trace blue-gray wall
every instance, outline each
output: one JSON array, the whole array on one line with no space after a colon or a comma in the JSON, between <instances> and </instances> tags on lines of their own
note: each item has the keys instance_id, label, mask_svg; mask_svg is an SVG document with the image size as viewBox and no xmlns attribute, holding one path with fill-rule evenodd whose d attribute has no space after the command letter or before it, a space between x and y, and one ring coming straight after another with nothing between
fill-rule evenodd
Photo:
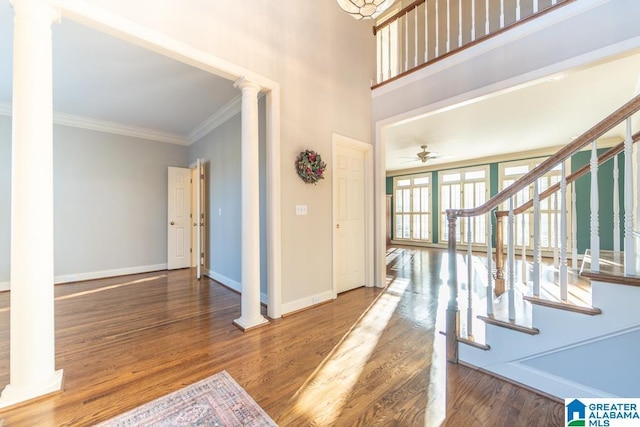
<instances>
[{"instance_id":1,"label":"blue-gray wall","mask_svg":"<svg viewBox=\"0 0 640 427\"><path fill-rule=\"evenodd\" d=\"M82 129L55 125L54 130L54 233L55 275L68 282L78 275L167 264L167 166L187 166L187 147ZM9 281L10 269L11 117L0 116L0 283Z\"/></svg>"},{"instance_id":2,"label":"blue-gray wall","mask_svg":"<svg viewBox=\"0 0 640 427\"><path fill-rule=\"evenodd\" d=\"M193 163L199 158L204 159L206 174L205 193L207 212L207 234L205 267L210 270L212 277L238 290L241 282L241 214L242 210L241 195L241 115L237 114L189 147L189 162ZM260 206L261 292L265 295L267 291L267 282L266 235L267 231L266 216L266 119L264 98L260 99L259 105L260 171Z\"/></svg>"}]
</instances>

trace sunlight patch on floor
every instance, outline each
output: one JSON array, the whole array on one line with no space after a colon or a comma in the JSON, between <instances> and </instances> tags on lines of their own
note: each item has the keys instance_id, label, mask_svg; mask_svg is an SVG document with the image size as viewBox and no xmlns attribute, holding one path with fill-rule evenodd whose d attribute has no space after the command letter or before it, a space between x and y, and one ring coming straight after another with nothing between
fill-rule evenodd
<instances>
[{"instance_id":1,"label":"sunlight patch on floor","mask_svg":"<svg viewBox=\"0 0 640 427\"><path fill-rule=\"evenodd\" d=\"M297 401L294 407L295 414L313 421L315 425L332 425L338 417L352 390L376 346L381 335L385 329L410 281L406 279L396 278L382 294L374 301L298 391L294 397Z\"/></svg>"},{"instance_id":2,"label":"sunlight patch on floor","mask_svg":"<svg viewBox=\"0 0 640 427\"><path fill-rule=\"evenodd\" d=\"M127 286L156 280L161 278L165 278L169 275L165 274L161 274L161 275L145 278L140 279L128 282L116 284L90 290L75 293L58 297L55 298L55 301L69 299L81 296L95 293Z\"/></svg>"}]
</instances>

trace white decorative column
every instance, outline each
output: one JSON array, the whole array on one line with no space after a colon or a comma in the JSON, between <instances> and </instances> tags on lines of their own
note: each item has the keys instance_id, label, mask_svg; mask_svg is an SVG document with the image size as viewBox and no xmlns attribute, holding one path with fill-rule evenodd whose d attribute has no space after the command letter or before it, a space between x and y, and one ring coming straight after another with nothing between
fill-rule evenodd
<instances>
[{"instance_id":1,"label":"white decorative column","mask_svg":"<svg viewBox=\"0 0 640 427\"><path fill-rule=\"evenodd\" d=\"M61 390L63 371L55 369L53 206L52 75L52 39L51 24L58 19L58 12L44 0L13 0L14 14L12 152L10 314L10 384L5 387L0 398L0 407L9 406Z\"/></svg>"},{"instance_id":2,"label":"white decorative column","mask_svg":"<svg viewBox=\"0 0 640 427\"><path fill-rule=\"evenodd\" d=\"M256 84L241 77L234 85L242 91L241 123L241 186L242 212L241 216L242 230L242 248L241 252L242 262L242 278L241 317L233 323L244 331L268 323L268 320L261 315L260 298L260 234L259 171L258 94L261 88Z\"/></svg>"}]
</instances>

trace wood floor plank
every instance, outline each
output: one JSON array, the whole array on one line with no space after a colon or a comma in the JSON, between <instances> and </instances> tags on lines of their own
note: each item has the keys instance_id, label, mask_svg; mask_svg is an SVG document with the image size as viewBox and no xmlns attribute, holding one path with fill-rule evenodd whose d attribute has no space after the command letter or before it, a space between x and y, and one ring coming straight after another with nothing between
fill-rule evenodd
<instances>
[{"instance_id":1,"label":"wood floor plank","mask_svg":"<svg viewBox=\"0 0 640 427\"><path fill-rule=\"evenodd\" d=\"M442 251L400 248L391 252L387 290L360 288L340 295L336 301L272 321L268 326L243 333L231 323L240 313L240 295L208 279L197 281L190 270L167 271L56 286L56 367L65 371L64 391L21 407L0 411L3 426L86 426L102 421L225 369L280 426L559 426L563 421L563 405L470 368L444 362L444 339L438 332L438 314L444 307L440 298ZM9 293L0 293L0 385L9 382Z\"/></svg>"}]
</instances>

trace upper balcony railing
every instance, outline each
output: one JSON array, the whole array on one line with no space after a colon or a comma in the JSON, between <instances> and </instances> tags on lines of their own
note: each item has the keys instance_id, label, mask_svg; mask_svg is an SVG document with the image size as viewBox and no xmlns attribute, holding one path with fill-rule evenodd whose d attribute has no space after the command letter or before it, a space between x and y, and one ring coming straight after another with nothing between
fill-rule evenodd
<instances>
[{"instance_id":1,"label":"upper balcony railing","mask_svg":"<svg viewBox=\"0 0 640 427\"><path fill-rule=\"evenodd\" d=\"M417 0L389 17L372 29L377 39L377 83L374 87L398 78L460 50L499 34L506 30L576 0Z\"/></svg>"}]
</instances>

